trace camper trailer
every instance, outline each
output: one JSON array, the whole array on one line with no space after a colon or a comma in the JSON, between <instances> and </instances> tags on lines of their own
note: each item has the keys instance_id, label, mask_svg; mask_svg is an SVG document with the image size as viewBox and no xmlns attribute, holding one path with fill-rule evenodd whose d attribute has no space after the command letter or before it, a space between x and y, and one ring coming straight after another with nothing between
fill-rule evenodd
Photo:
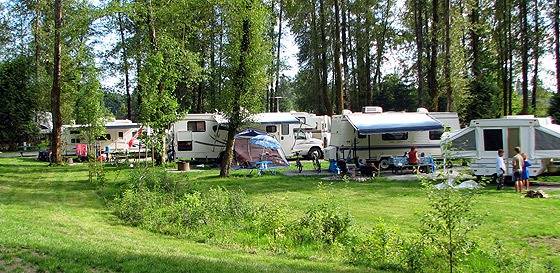
<instances>
[{"instance_id":1,"label":"camper trailer","mask_svg":"<svg viewBox=\"0 0 560 273\"><path fill-rule=\"evenodd\" d=\"M330 143L330 134L331 120L330 116L325 115L319 116L311 113L305 112L298 112L292 111L291 114L300 120L302 130L311 133L312 138L320 139L323 143L323 147L327 147Z\"/></svg>"},{"instance_id":2,"label":"camper trailer","mask_svg":"<svg viewBox=\"0 0 560 273\"><path fill-rule=\"evenodd\" d=\"M139 147L140 144L138 139L134 139L132 143L133 145L129 147L129 143L140 129L141 125L128 120L115 120L105 123L106 134L98 139L96 143L101 149L105 149L106 146L113 152L144 152L144 147ZM84 125L64 125L62 132L63 146L65 155L76 155L76 144L86 144L85 141L81 137L80 128Z\"/></svg>"},{"instance_id":3,"label":"camper trailer","mask_svg":"<svg viewBox=\"0 0 560 273\"><path fill-rule=\"evenodd\" d=\"M171 128L173 148L175 152L175 158L184 158L193 159L199 161L214 161L220 159L224 151L227 138L227 120L219 114L189 114L183 119L175 123ZM321 156L323 153L321 140L312 138L311 133L301 129L302 125L299 119L288 113L260 113L249 118L249 124L245 127L261 130L265 132L279 141L283 149L288 157L296 155L297 152L304 157L315 151Z\"/></svg>"},{"instance_id":4,"label":"camper trailer","mask_svg":"<svg viewBox=\"0 0 560 273\"><path fill-rule=\"evenodd\" d=\"M175 153L175 158L182 158L193 159L199 161L212 161L220 158L225 149L227 137L227 126L228 120L219 114L203 113L205 114L189 114L184 118L174 123L171 128L171 138L173 149Z\"/></svg>"},{"instance_id":5,"label":"camper trailer","mask_svg":"<svg viewBox=\"0 0 560 273\"><path fill-rule=\"evenodd\" d=\"M369 106L363 108L362 112L354 113L345 109L342 115L333 116L331 131L331 144L326 150L326 159L340 159L363 158L379 161L382 168L389 167L389 157L394 156L402 156L413 146L417 147L419 152L437 158L441 158L441 151L440 140L444 131L451 131L460 129L457 113L428 113L426 109L420 108L415 112L384 112L381 107Z\"/></svg>"},{"instance_id":6,"label":"camper trailer","mask_svg":"<svg viewBox=\"0 0 560 273\"><path fill-rule=\"evenodd\" d=\"M469 127L448 135L443 141L450 144L450 152L454 157L471 158L473 161L470 167L474 174L478 176L490 176L495 174L497 150L502 148L505 153L504 158L508 167L505 174L511 177L512 171L511 158L515 155L514 148L519 146L533 164L529 169L530 176L536 176L546 171L554 158L560 158L560 125L552 124L551 118L536 118L530 115L522 116L508 116L497 119L486 119L472 120Z\"/></svg>"}]
</instances>

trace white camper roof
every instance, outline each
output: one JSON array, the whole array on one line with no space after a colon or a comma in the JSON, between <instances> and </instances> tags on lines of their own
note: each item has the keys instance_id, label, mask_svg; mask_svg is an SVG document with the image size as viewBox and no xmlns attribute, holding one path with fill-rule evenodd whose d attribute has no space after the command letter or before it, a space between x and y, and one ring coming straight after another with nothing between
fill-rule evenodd
<instances>
[{"instance_id":1,"label":"white camper roof","mask_svg":"<svg viewBox=\"0 0 560 273\"><path fill-rule=\"evenodd\" d=\"M300 123L300 120L290 113L282 112L269 112L267 113L260 113L255 115L251 118L254 122L262 124L296 124Z\"/></svg>"},{"instance_id":2,"label":"white camper roof","mask_svg":"<svg viewBox=\"0 0 560 273\"><path fill-rule=\"evenodd\" d=\"M397 132L418 131L436 130L444 128L443 127L442 123L436 120L428 114L417 112L386 112L382 113L349 113L345 115L347 119L356 130L362 135Z\"/></svg>"}]
</instances>

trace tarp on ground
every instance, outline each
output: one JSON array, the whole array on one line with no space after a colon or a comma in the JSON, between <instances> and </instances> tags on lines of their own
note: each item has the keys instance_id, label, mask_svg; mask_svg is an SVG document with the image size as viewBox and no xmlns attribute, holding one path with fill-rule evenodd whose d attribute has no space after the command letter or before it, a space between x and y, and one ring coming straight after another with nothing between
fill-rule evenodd
<instances>
[{"instance_id":1,"label":"tarp on ground","mask_svg":"<svg viewBox=\"0 0 560 273\"><path fill-rule=\"evenodd\" d=\"M442 123L425 113L409 112L385 112L383 113L366 114L360 113L346 115L346 117L359 134L363 135L414 131L423 131L444 129Z\"/></svg>"},{"instance_id":2,"label":"tarp on ground","mask_svg":"<svg viewBox=\"0 0 560 273\"><path fill-rule=\"evenodd\" d=\"M257 130L249 129L236 135L235 140L234 151L235 155L234 160L234 167L239 169L240 168L250 169L258 167L258 162L268 162L267 166L270 168L287 167L289 164L282 149L280 144L276 139L268 137L266 133ZM269 145L275 141L275 145ZM266 142L261 141L266 138ZM267 143L267 145L262 145L263 143Z\"/></svg>"}]
</instances>

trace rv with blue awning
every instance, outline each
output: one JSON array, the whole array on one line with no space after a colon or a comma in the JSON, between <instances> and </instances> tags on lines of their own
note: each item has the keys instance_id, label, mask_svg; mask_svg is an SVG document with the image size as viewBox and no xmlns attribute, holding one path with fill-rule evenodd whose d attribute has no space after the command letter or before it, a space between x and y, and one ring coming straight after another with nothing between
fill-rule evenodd
<instances>
[{"instance_id":1,"label":"rv with blue awning","mask_svg":"<svg viewBox=\"0 0 560 273\"><path fill-rule=\"evenodd\" d=\"M429 113L425 108L420 108L415 112L383 112L382 107L371 106L364 107L362 112L352 112L345 109L342 115L337 115L332 117L330 146L326 149L325 154L326 159L351 159L358 158L379 161L382 168L389 167L389 158L395 156L402 156L413 146L417 147L418 152L436 158L441 158L441 149L440 140L444 131L454 131L460 129L457 113L447 112L441 112Z\"/></svg>"}]
</instances>

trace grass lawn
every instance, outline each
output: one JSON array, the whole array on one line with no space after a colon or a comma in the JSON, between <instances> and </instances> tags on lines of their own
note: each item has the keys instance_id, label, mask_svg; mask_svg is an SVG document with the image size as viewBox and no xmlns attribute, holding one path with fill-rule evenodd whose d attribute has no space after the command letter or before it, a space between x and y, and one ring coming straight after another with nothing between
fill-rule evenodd
<instances>
[{"instance_id":1,"label":"grass lawn","mask_svg":"<svg viewBox=\"0 0 560 273\"><path fill-rule=\"evenodd\" d=\"M166 236L123 225L113 216L96 190L87 180L87 166L78 164L73 166L55 167L29 159L0 159L0 272L9 271L118 272L162 272L166 271L207 272L364 272L366 268L349 266L337 261L314 259L302 259L270 254L263 250L248 251L234 247L219 247ZM368 228L380 220L405 232L413 232L420 226L418 213L425 207L425 198L418 183L414 181L398 182L380 180L368 183L323 181L318 177L289 177L281 175L256 177L245 177L243 172L235 172L230 179L219 179L215 170L189 172L188 177L197 187L204 188L218 185L233 189L243 189L249 197L260 203L274 202L286 206L295 215L301 214L308 203L319 200L329 200L338 203L352 214L357 226ZM489 247L498 239L502 240L509 251L525 253L539 265L552 261L556 269L560 268L560 190L548 190L550 199L525 199L511 190L497 191L488 187L478 199L476 210L484 215L483 222L474 234L482 246ZM106 169L111 186L126 177L128 170L118 170L110 167Z\"/></svg>"}]
</instances>

